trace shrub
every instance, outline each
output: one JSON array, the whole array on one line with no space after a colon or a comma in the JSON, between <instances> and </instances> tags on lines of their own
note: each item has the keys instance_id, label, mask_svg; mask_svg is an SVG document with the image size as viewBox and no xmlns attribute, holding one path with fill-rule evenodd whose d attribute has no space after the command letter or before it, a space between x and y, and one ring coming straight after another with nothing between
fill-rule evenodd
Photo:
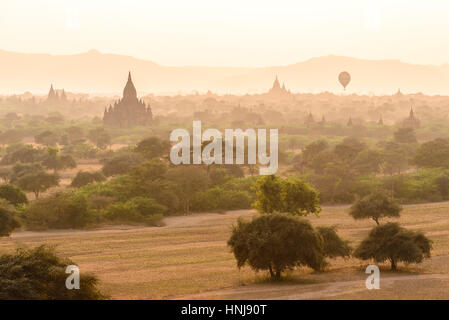
<instances>
[{"instance_id":1,"label":"shrub","mask_svg":"<svg viewBox=\"0 0 449 320\"><path fill-rule=\"evenodd\" d=\"M157 203L154 199L141 197L136 197L124 202L118 202L110 205L106 210L106 217L111 220L126 222L143 222L151 225L155 223L163 218L163 214L167 209L166 207Z\"/></svg>"},{"instance_id":2,"label":"shrub","mask_svg":"<svg viewBox=\"0 0 449 320\"><path fill-rule=\"evenodd\" d=\"M142 197L136 197L126 201L129 203L134 206L139 213L139 214L143 216L147 216L157 214L162 214L167 211L167 207L164 206L158 203L154 199L150 198Z\"/></svg>"},{"instance_id":3,"label":"shrub","mask_svg":"<svg viewBox=\"0 0 449 320\"><path fill-rule=\"evenodd\" d=\"M330 258L341 257L345 257L345 258L350 256L352 250L347 241L342 240L338 235L336 231L336 227L327 227L321 226L317 228L318 233L322 236L324 245L323 252L325 256Z\"/></svg>"},{"instance_id":4,"label":"shrub","mask_svg":"<svg viewBox=\"0 0 449 320\"><path fill-rule=\"evenodd\" d=\"M145 159L150 160L154 158L164 157L168 155L170 150L170 142L165 140L160 139L159 137L154 136L145 139L139 142L136 147L135 151L143 156Z\"/></svg>"},{"instance_id":5,"label":"shrub","mask_svg":"<svg viewBox=\"0 0 449 320\"><path fill-rule=\"evenodd\" d=\"M197 193L191 204L191 208L193 211L224 210L228 210L247 209L251 208L251 204L254 199L249 192L245 191L237 190L228 190L221 187L216 187Z\"/></svg>"},{"instance_id":6,"label":"shrub","mask_svg":"<svg viewBox=\"0 0 449 320\"><path fill-rule=\"evenodd\" d=\"M121 221L138 222L142 221L143 218L134 205L128 202L118 202L112 204L107 208L106 213L106 217L111 220Z\"/></svg>"},{"instance_id":7,"label":"shrub","mask_svg":"<svg viewBox=\"0 0 449 320\"><path fill-rule=\"evenodd\" d=\"M0 237L7 236L9 236L12 231L20 226L20 224L16 218L15 216L16 214L14 207L5 200L1 199L3 200L0 200Z\"/></svg>"},{"instance_id":8,"label":"shrub","mask_svg":"<svg viewBox=\"0 0 449 320\"><path fill-rule=\"evenodd\" d=\"M88 210L88 203L85 197L82 196L73 192L60 192L45 198L34 201L24 212L24 221L26 226L31 230L54 229L81 228L86 226L91 220Z\"/></svg>"},{"instance_id":9,"label":"shrub","mask_svg":"<svg viewBox=\"0 0 449 320\"><path fill-rule=\"evenodd\" d=\"M81 187L90 183L98 182L102 182L106 180L106 177L100 172L89 172L79 171L75 177L73 179L71 183L71 186L77 188Z\"/></svg>"},{"instance_id":10,"label":"shrub","mask_svg":"<svg viewBox=\"0 0 449 320\"><path fill-rule=\"evenodd\" d=\"M12 185L0 185L0 198L7 200L10 203L15 206L24 205L22 204L27 204L28 202L27 198L24 192L23 192L18 188Z\"/></svg>"},{"instance_id":11,"label":"shrub","mask_svg":"<svg viewBox=\"0 0 449 320\"><path fill-rule=\"evenodd\" d=\"M114 157L110 159L105 160L103 166L102 171L105 176L111 176L125 174L129 172L134 166L139 165L142 161L141 157L137 154L130 153L132 154L127 154L119 156Z\"/></svg>"},{"instance_id":12,"label":"shrub","mask_svg":"<svg viewBox=\"0 0 449 320\"><path fill-rule=\"evenodd\" d=\"M75 300L102 299L107 298L98 289L98 279L91 274L83 273L80 279L80 289L74 290L68 290L64 284L68 275L65 273L66 267L75 263L69 259L60 258L56 254L54 248L44 246L40 246L32 249L19 249L13 254L5 254L0 257L0 299L21 299L32 300L30 299L68 300L77 299Z\"/></svg>"},{"instance_id":13,"label":"shrub","mask_svg":"<svg viewBox=\"0 0 449 320\"><path fill-rule=\"evenodd\" d=\"M86 159L92 159L96 157L97 156L98 150L90 144L86 143L78 143L76 144L70 144L65 146L62 150L63 154L67 155L71 155L76 158L81 159L79 158Z\"/></svg>"}]
</instances>

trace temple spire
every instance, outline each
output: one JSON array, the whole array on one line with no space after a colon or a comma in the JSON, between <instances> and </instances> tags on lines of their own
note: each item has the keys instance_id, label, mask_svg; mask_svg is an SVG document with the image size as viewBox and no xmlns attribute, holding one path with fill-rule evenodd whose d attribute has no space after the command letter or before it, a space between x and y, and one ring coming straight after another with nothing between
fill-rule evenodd
<instances>
[{"instance_id":1,"label":"temple spire","mask_svg":"<svg viewBox=\"0 0 449 320\"><path fill-rule=\"evenodd\" d=\"M411 106L410 110L409 119L414 119L414 117L413 106Z\"/></svg>"},{"instance_id":2,"label":"temple spire","mask_svg":"<svg viewBox=\"0 0 449 320\"><path fill-rule=\"evenodd\" d=\"M128 99L137 100L137 93L131 77L131 72L129 71L127 83L126 84L123 93L123 99L130 100Z\"/></svg>"},{"instance_id":3,"label":"temple spire","mask_svg":"<svg viewBox=\"0 0 449 320\"><path fill-rule=\"evenodd\" d=\"M383 127L384 122L383 124L383 119L381 114L377 124L380 125L382 125Z\"/></svg>"},{"instance_id":4,"label":"temple spire","mask_svg":"<svg viewBox=\"0 0 449 320\"><path fill-rule=\"evenodd\" d=\"M274 81L272 89L276 90L280 89L280 85L277 74L275 80L276 81Z\"/></svg>"},{"instance_id":5,"label":"temple spire","mask_svg":"<svg viewBox=\"0 0 449 320\"><path fill-rule=\"evenodd\" d=\"M58 100L57 99L58 97L55 90L54 89L52 83L48 94L47 100L50 101Z\"/></svg>"},{"instance_id":6,"label":"temple spire","mask_svg":"<svg viewBox=\"0 0 449 320\"><path fill-rule=\"evenodd\" d=\"M347 123L347 126L353 126L352 117L349 117L349 119Z\"/></svg>"}]
</instances>

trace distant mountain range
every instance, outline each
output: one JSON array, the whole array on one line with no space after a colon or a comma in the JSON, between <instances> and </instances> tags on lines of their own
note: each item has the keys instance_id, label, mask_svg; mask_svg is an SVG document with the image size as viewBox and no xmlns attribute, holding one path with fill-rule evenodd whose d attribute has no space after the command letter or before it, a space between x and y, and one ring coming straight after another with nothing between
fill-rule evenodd
<instances>
[{"instance_id":1,"label":"distant mountain range","mask_svg":"<svg viewBox=\"0 0 449 320\"><path fill-rule=\"evenodd\" d=\"M327 56L314 58L291 65L254 68L230 67L211 67L193 66L177 67L163 66L151 61L115 54L104 54L94 50L85 53L70 55L29 54L4 51L0 50L0 93L5 94L22 93L28 91L35 93L46 93L52 83L56 89L64 88L68 91L110 95L121 94L130 69L139 94L163 94L190 93L194 91L204 92L208 90L222 94L228 93L237 94L265 92L271 87L276 75L281 83L285 83L286 87L295 93L316 92L328 91L338 93L344 92L337 80L338 74L344 70L351 74L352 79L347 88L347 93L359 93L392 94L400 88L403 93L421 93L449 95L449 65L417 65L405 63L398 60L368 60L338 56Z\"/></svg>"}]
</instances>

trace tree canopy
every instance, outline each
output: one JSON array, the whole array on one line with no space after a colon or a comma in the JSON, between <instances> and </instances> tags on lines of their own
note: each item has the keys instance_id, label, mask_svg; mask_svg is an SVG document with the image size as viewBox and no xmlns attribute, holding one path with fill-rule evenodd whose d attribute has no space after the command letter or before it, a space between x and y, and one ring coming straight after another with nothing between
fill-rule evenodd
<instances>
[{"instance_id":1,"label":"tree canopy","mask_svg":"<svg viewBox=\"0 0 449 320\"><path fill-rule=\"evenodd\" d=\"M281 273L286 270L298 266L308 266L315 270L319 270L324 266L323 239L313 228L309 222L305 220L283 214L259 215L250 222L246 222L240 219L234 228L228 243L232 250L237 261L237 266L240 268L247 264L254 270L269 270L271 277L275 279L280 279Z\"/></svg>"},{"instance_id":2,"label":"tree canopy","mask_svg":"<svg viewBox=\"0 0 449 320\"><path fill-rule=\"evenodd\" d=\"M420 145L416 151L413 161L418 167L425 168L440 167L449 168L449 139L438 138L434 140L426 142Z\"/></svg>"},{"instance_id":3,"label":"tree canopy","mask_svg":"<svg viewBox=\"0 0 449 320\"><path fill-rule=\"evenodd\" d=\"M31 173L25 175L21 177L17 180L17 185L23 190L35 193L35 198L37 199L40 193L45 191L52 187L59 185L59 176L56 174L49 174L43 171L39 172Z\"/></svg>"},{"instance_id":4,"label":"tree canopy","mask_svg":"<svg viewBox=\"0 0 449 320\"><path fill-rule=\"evenodd\" d=\"M433 243L420 232L409 231L399 226L399 224L390 222L376 227L372 229L368 237L364 239L354 253L355 257L365 260L372 259L377 262L383 262L388 260L391 264L391 270L396 270L398 261L409 263L418 263L422 262L424 258L429 258Z\"/></svg>"},{"instance_id":5,"label":"tree canopy","mask_svg":"<svg viewBox=\"0 0 449 320\"><path fill-rule=\"evenodd\" d=\"M24 205L22 204L27 204L28 202L27 198L24 192L15 186L11 185L3 184L5 185L0 185L0 198L7 200L10 203L15 206Z\"/></svg>"},{"instance_id":6,"label":"tree canopy","mask_svg":"<svg viewBox=\"0 0 449 320\"><path fill-rule=\"evenodd\" d=\"M279 280L283 271L299 266L308 266L315 270L322 270L327 264L325 257L333 258L338 257L349 257L352 249L348 244L337 235L335 227L325 227L313 228L309 221L289 214L275 214L255 216L249 223L239 218L237 225L233 227L232 234L228 242L237 261L237 266L240 268L247 264L254 270L268 270L272 278Z\"/></svg>"},{"instance_id":7,"label":"tree canopy","mask_svg":"<svg viewBox=\"0 0 449 320\"><path fill-rule=\"evenodd\" d=\"M170 143L167 141L155 136L153 136L140 141L137 145L135 149L136 152L142 155L145 159L150 160L156 158L162 157L168 155L170 148Z\"/></svg>"},{"instance_id":8,"label":"tree canopy","mask_svg":"<svg viewBox=\"0 0 449 320\"><path fill-rule=\"evenodd\" d=\"M286 178L284 179L276 175L268 175L258 179L255 185L257 200L255 203L255 208L262 213L288 213L298 215L306 215L310 213L318 214L321 210L319 203L318 192L302 179L296 178Z\"/></svg>"},{"instance_id":9,"label":"tree canopy","mask_svg":"<svg viewBox=\"0 0 449 320\"><path fill-rule=\"evenodd\" d=\"M9 236L12 231L20 226L20 224L15 216L16 215L16 211L13 206L3 199L0 199L0 237Z\"/></svg>"},{"instance_id":10,"label":"tree canopy","mask_svg":"<svg viewBox=\"0 0 449 320\"><path fill-rule=\"evenodd\" d=\"M102 182L106 180L106 177L100 172L88 172L80 170L77 174L73 179L71 183L71 186L77 188L81 187L90 183L98 182Z\"/></svg>"},{"instance_id":11,"label":"tree canopy","mask_svg":"<svg viewBox=\"0 0 449 320\"><path fill-rule=\"evenodd\" d=\"M363 219L372 218L379 226L379 219L385 217L399 217L402 209L399 204L382 192L375 192L364 197L358 200L351 206L349 214L355 219Z\"/></svg>"}]
</instances>

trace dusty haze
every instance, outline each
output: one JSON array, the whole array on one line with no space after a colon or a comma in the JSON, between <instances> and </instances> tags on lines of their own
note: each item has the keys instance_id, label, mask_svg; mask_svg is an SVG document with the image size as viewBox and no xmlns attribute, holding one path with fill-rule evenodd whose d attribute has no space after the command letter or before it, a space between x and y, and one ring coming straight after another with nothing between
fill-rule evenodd
<instances>
[{"instance_id":1,"label":"dusty haze","mask_svg":"<svg viewBox=\"0 0 449 320\"><path fill-rule=\"evenodd\" d=\"M338 93L344 92L337 80L338 72L345 70L351 74L352 79L345 93L357 93L392 94L400 88L403 93L449 94L449 65L434 66L430 65L416 65L404 63L398 60L367 60L348 57L332 56L317 57L291 65L256 68L226 67L208 67L196 66L176 67L164 66L151 61L143 60L128 56L101 53L95 49L85 53L70 55L30 54L0 51L0 85L1 93L8 94L30 91L34 93L46 93L51 83L56 86L70 91L112 95L121 93L124 75L131 69L140 94L169 94L211 91L222 94L239 94L264 92L270 88L276 75L292 92L319 92L328 91Z\"/></svg>"}]
</instances>

